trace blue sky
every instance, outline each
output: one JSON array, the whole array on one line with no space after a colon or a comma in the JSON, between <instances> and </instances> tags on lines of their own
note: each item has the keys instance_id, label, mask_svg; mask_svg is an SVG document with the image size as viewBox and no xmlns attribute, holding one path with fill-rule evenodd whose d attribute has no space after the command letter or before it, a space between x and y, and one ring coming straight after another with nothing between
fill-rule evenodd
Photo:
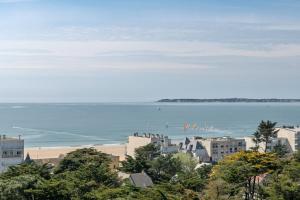
<instances>
[{"instance_id":1,"label":"blue sky","mask_svg":"<svg viewBox=\"0 0 300 200\"><path fill-rule=\"evenodd\" d=\"M151 101L162 98L219 98L223 97L276 98L300 98L299 88L300 58L300 1L296 0L218 0L188 0L153 0L149 1L133 0L76 0L0 0L0 89L2 102L70 102Z\"/></svg>"}]
</instances>

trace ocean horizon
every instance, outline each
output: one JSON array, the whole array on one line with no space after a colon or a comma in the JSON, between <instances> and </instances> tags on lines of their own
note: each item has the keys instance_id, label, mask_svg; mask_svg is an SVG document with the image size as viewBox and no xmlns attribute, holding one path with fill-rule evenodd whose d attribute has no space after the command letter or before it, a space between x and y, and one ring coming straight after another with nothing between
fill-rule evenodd
<instances>
[{"instance_id":1,"label":"ocean horizon","mask_svg":"<svg viewBox=\"0 0 300 200\"><path fill-rule=\"evenodd\" d=\"M19 134L25 141L25 147L55 147L101 145L122 144L126 143L127 137L135 132L146 133L164 134L175 140L178 140L193 136L212 137L228 136L235 137L242 137L251 135L255 130L261 120L269 120L278 122L278 126L285 125L300 125L300 103L177 103L137 102L114 102L112 103L0 103L0 130L2 135L17 137Z\"/></svg>"}]
</instances>

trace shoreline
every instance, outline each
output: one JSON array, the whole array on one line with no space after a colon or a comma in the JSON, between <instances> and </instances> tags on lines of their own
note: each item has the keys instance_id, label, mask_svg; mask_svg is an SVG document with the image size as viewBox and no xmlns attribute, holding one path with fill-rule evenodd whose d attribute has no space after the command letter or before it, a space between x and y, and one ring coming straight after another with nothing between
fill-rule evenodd
<instances>
[{"instance_id":1,"label":"shoreline","mask_svg":"<svg viewBox=\"0 0 300 200\"><path fill-rule=\"evenodd\" d=\"M126 144L107 144L103 145L84 145L76 146L46 147L32 147L24 148L24 157L26 157L27 153L29 154L31 159L42 159L57 158L61 156L61 155L65 155L70 152L74 151L78 149L87 148L94 148L98 151L100 151L104 153L109 154L116 156L119 156L120 160L124 160L125 159L126 149Z\"/></svg>"}]
</instances>

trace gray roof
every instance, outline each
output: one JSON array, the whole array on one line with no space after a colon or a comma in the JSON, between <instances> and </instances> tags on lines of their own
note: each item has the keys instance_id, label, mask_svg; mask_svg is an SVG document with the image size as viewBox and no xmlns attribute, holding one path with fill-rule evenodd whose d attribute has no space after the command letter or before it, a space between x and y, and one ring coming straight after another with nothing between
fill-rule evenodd
<instances>
[{"instance_id":1,"label":"gray roof","mask_svg":"<svg viewBox=\"0 0 300 200\"><path fill-rule=\"evenodd\" d=\"M186 150L189 151L194 151L199 149L203 149L204 148L200 142L196 140L189 140L187 137L184 142L186 144L182 147Z\"/></svg>"},{"instance_id":2,"label":"gray roof","mask_svg":"<svg viewBox=\"0 0 300 200\"><path fill-rule=\"evenodd\" d=\"M187 137L186 136L184 143L186 145L188 145L190 142L189 138Z\"/></svg>"},{"instance_id":3,"label":"gray roof","mask_svg":"<svg viewBox=\"0 0 300 200\"><path fill-rule=\"evenodd\" d=\"M151 179L146 173L142 172L143 173L135 173L130 175L129 178L130 181L134 186L144 188L148 187L153 185L153 183Z\"/></svg>"}]
</instances>

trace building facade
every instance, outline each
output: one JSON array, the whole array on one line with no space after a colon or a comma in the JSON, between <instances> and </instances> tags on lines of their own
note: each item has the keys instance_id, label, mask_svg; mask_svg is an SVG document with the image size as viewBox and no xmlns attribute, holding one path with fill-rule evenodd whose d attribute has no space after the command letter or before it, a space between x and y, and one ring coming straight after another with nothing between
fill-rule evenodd
<instances>
[{"instance_id":1,"label":"building facade","mask_svg":"<svg viewBox=\"0 0 300 200\"><path fill-rule=\"evenodd\" d=\"M134 133L133 135L128 137L128 142L126 146L126 155L128 155L134 157L135 152L135 148L136 149L140 147L145 146L149 144L153 144L159 146L162 154L177 152L178 150L177 146L172 144L170 139L167 136L156 134L145 133L141 135L137 134L139 133Z\"/></svg>"},{"instance_id":2,"label":"building facade","mask_svg":"<svg viewBox=\"0 0 300 200\"><path fill-rule=\"evenodd\" d=\"M23 140L19 137L20 138L15 138L7 137L4 135L0 135L0 156L1 154L0 161L0 172L2 172L6 170L9 166L11 166L22 163L24 159L24 140Z\"/></svg>"},{"instance_id":3,"label":"building facade","mask_svg":"<svg viewBox=\"0 0 300 200\"><path fill-rule=\"evenodd\" d=\"M186 137L184 141L179 143L179 152L188 153L190 154L200 162L210 162L210 156L209 156L207 151L204 146L203 146L201 142L194 138L191 139L187 138Z\"/></svg>"},{"instance_id":4,"label":"building facade","mask_svg":"<svg viewBox=\"0 0 300 200\"><path fill-rule=\"evenodd\" d=\"M293 126L285 126L278 128L277 137L280 138L286 138L290 146L290 147L294 152L299 150L300 148L300 128L298 125L297 127Z\"/></svg>"},{"instance_id":5,"label":"building facade","mask_svg":"<svg viewBox=\"0 0 300 200\"><path fill-rule=\"evenodd\" d=\"M198 160L204 162L216 162L224 158L224 156L229 155L236 152L246 150L246 143L244 139L240 139L228 137L205 138L200 137L193 137L190 141L185 140L184 143L180 144L180 151L183 152L191 152L194 157L197 157Z\"/></svg>"},{"instance_id":6,"label":"building facade","mask_svg":"<svg viewBox=\"0 0 300 200\"><path fill-rule=\"evenodd\" d=\"M287 151L289 152L293 152L292 151L291 147L287 138L283 137L279 137L275 138L271 138L269 143L267 145L267 150L266 152L270 152L274 150L274 146L275 147L278 145L283 145L285 146ZM249 136L244 138L246 142L246 150L251 150L257 146L253 140L254 137L253 136ZM260 142L259 145L258 151L261 152L265 152L265 143L264 142Z\"/></svg>"}]
</instances>

